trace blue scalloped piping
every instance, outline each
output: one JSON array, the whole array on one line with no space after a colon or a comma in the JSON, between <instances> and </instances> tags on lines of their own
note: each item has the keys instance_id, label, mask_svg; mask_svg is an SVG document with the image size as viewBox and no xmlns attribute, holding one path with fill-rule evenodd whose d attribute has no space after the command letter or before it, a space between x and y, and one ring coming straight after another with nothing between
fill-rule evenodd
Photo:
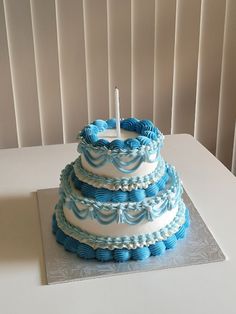
<instances>
[{"instance_id":1,"label":"blue scalloped piping","mask_svg":"<svg viewBox=\"0 0 236 314\"><path fill-rule=\"evenodd\" d=\"M127 261L131 259L136 260L144 260L152 256L159 256L165 253L166 249L171 249L175 247L178 239L182 239L185 237L187 226L186 222L184 223L175 234L163 241L159 241L151 245L129 250L125 248L112 250L100 248L94 249L90 246L75 239L67 235L57 226L55 227L56 222L55 213L52 218L52 228L54 235L56 230L56 239L58 243L62 244L67 251L74 253L78 256L85 259L96 259L102 262L110 261L112 260L116 262L123 262ZM186 220L187 221L189 226L189 212L187 207L185 213Z\"/></svg>"}]
</instances>

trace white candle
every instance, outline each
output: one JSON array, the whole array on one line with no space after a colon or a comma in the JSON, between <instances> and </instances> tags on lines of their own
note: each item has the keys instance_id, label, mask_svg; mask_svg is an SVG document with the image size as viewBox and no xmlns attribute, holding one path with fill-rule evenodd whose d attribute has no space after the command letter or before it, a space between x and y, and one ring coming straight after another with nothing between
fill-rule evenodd
<instances>
[{"instance_id":1,"label":"white candle","mask_svg":"<svg viewBox=\"0 0 236 314\"><path fill-rule=\"evenodd\" d=\"M120 113L119 98L119 90L116 86L115 88L115 105L116 119L116 123L117 137L120 138Z\"/></svg>"}]
</instances>

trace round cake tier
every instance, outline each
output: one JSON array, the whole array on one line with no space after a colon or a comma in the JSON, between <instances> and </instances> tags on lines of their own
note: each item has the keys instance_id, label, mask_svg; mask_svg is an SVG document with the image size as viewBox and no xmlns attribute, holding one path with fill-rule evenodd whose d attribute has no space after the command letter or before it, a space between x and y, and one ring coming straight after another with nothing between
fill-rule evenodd
<instances>
[{"instance_id":1,"label":"round cake tier","mask_svg":"<svg viewBox=\"0 0 236 314\"><path fill-rule=\"evenodd\" d=\"M160 159L160 152L163 142L163 134L155 127L151 121L147 120L138 120L130 117L129 119L121 120L121 134L117 139L113 123L110 123L113 119L105 121L103 120L97 120L87 126L80 132L78 150L81 155L81 162L84 169L95 174L102 176L107 176L112 178L116 178L138 176L143 176L149 174L155 170Z\"/></svg>"}]
</instances>

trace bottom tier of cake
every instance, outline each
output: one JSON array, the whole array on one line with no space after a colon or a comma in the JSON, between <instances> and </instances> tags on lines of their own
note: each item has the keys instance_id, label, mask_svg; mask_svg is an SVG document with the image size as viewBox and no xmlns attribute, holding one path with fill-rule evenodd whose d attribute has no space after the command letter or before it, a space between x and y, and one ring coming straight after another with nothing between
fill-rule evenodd
<instances>
[{"instance_id":1,"label":"bottom tier of cake","mask_svg":"<svg viewBox=\"0 0 236 314\"><path fill-rule=\"evenodd\" d=\"M158 256L164 254L167 249L171 249L175 247L177 243L177 240L181 239L185 237L186 231L190 223L189 211L186 207L185 214L185 221L183 225L172 235L166 239L162 241L158 241L148 246L139 247L134 249L120 248L122 249L117 248L112 250L105 248L93 248L87 244L83 243L72 237L64 233L58 226L55 214L53 215L52 224L52 230L56 237L57 242L64 246L65 250L75 254L79 257L87 259L96 259L103 262L110 261L120 262L124 262L130 260L144 260L151 256Z\"/></svg>"}]
</instances>

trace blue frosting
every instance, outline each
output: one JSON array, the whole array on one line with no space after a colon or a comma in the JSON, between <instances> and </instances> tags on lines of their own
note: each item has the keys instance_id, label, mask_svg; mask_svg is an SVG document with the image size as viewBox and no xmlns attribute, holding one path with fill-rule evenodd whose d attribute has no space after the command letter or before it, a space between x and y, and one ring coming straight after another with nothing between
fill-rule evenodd
<instances>
[{"instance_id":1,"label":"blue frosting","mask_svg":"<svg viewBox=\"0 0 236 314\"><path fill-rule=\"evenodd\" d=\"M98 147L108 147L110 143L108 140L102 139L100 139L96 141L95 146Z\"/></svg>"},{"instance_id":2,"label":"blue frosting","mask_svg":"<svg viewBox=\"0 0 236 314\"><path fill-rule=\"evenodd\" d=\"M113 260L117 262L123 262L127 261L131 259L136 260L143 260L147 259L150 255L154 256L158 256L164 254L166 249L174 248L177 242L177 239L181 239L185 236L186 230L186 223L183 224L177 232L165 240L163 241L158 241L151 245L129 250L125 248L112 250L100 248L94 249L90 246L75 239L67 235L57 226L57 222L54 214L52 218L53 233L55 229L55 224L57 227L56 238L57 242L63 245L66 250L77 254L80 258L91 259L95 258L100 261L104 262ZM187 208L184 215L189 219L189 212Z\"/></svg>"},{"instance_id":3,"label":"blue frosting","mask_svg":"<svg viewBox=\"0 0 236 314\"><path fill-rule=\"evenodd\" d=\"M113 252L112 251L108 249L103 249L100 248L96 249L96 259L103 262L109 261L113 259L113 254L112 254Z\"/></svg>"},{"instance_id":4,"label":"blue frosting","mask_svg":"<svg viewBox=\"0 0 236 314\"><path fill-rule=\"evenodd\" d=\"M180 227L180 229L175 233L177 234L175 234L177 239L181 239L185 237L185 231L186 229L184 225Z\"/></svg>"},{"instance_id":5,"label":"blue frosting","mask_svg":"<svg viewBox=\"0 0 236 314\"><path fill-rule=\"evenodd\" d=\"M159 188L157 183L156 183L149 185L145 191L146 192L146 196L149 197L155 196L159 191Z\"/></svg>"},{"instance_id":6,"label":"blue frosting","mask_svg":"<svg viewBox=\"0 0 236 314\"><path fill-rule=\"evenodd\" d=\"M131 149L136 149L140 147L141 145L141 143L136 139L131 138L124 141L125 146L126 146Z\"/></svg>"},{"instance_id":7,"label":"blue frosting","mask_svg":"<svg viewBox=\"0 0 236 314\"><path fill-rule=\"evenodd\" d=\"M107 122L101 119L98 119L93 122L93 124L100 130L98 131L103 131L108 128Z\"/></svg>"},{"instance_id":8,"label":"blue frosting","mask_svg":"<svg viewBox=\"0 0 236 314\"><path fill-rule=\"evenodd\" d=\"M154 127L153 123L149 120L140 120L142 121L138 121L140 122L136 124L136 129L135 129L140 135L143 128Z\"/></svg>"},{"instance_id":9,"label":"blue frosting","mask_svg":"<svg viewBox=\"0 0 236 314\"><path fill-rule=\"evenodd\" d=\"M87 259L91 259L95 258L95 251L92 247L88 245L83 243L79 243L78 246L77 251L77 255L80 257Z\"/></svg>"},{"instance_id":10,"label":"blue frosting","mask_svg":"<svg viewBox=\"0 0 236 314\"><path fill-rule=\"evenodd\" d=\"M106 124L107 122L108 129L112 129L116 128L116 119L115 118L111 118L111 119L106 120Z\"/></svg>"},{"instance_id":11,"label":"blue frosting","mask_svg":"<svg viewBox=\"0 0 236 314\"><path fill-rule=\"evenodd\" d=\"M123 202L127 202L129 198L129 193L124 191L119 190L117 191L112 191L112 202L118 203Z\"/></svg>"},{"instance_id":12,"label":"blue frosting","mask_svg":"<svg viewBox=\"0 0 236 314\"><path fill-rule=\"evenodd\" d=\"M132 250L132 259L137 260L144 260L148 258L151 254L151 253L148 247L141 247L143 248L138 248L134 250Z\"/></svg>"},{"instance_id":13,"label":"blue frosting","mask_svg":"<svg viewBox=\"0 0 236 314\"><path fill-rule=\"evenodd\" d=\"M121 129L122 128L129 131L136 131L136 126L139 121L138 119L134 118L129 118L122 120L120 124L121 125Z\"/></svg>"},{"instance_id":14,"label":"blue frosting","mask_svg":"<svg viewBox=\"0 0 236 314\"><path fill-rule=\"evenodd\" d=\"M87 142L92 144L96 143L96 142L98 139L97 135L94 133L90 134L85 134L85 136L84 136Z\"/></svg>"},{"instance_id":15,"label":"blue frosting","mask_svg":"<svg viewBox=\"0 0 236 314\"><path fill-rule=\"evenodd\" d=\"M123 262L128 261L131 257L131 251L127 249L115 249L114 252L113 256L115 261L119 262Z\"/></svg>"},{"instance_id":16,"label":"blue frosting","mask_svg":"<svg viewBox=\"0 0 236 314\"><path fill-rule=\"evenodd\" d=\"M117 139L115 140L113 140L109 145L109 147L111 150L122 149L125 147L124 141Z\"/></svg>"},{"instance_id":17,"label":"blue frosting","mask_svg":"<svg viewBox=\"0 0 236 314\"><path fill-rule=\"evenodd\" d=\"M94 196L97 201L104 202L110 202L112 198L113 194L113 192L109 190L104 188L98 189L99 188L94 188L95 190L95 194Z\"/></svg>"},{"instance_id":18,"label":"blue frosting","mask_svg":"<svg viewBox=\"0 0 236 314\"><path fill-rule=\"evenodd\" d=\"M79 242L75 239L69 236L67 236L64 242L64 246L65 250L70 251L68 252L76 253L78 248Z\"/></svg>"},{"instance_id":19,"label":"blue frosting","mask_svg":"<svg viewBox=\"0 0 236 314\"><path fill-rule=\"evenodd\" d=\"M164 240L164 243L166 247L166 249L170 249L175 247L177 243L177 239L175 235L172 236L168 238L169 239Z\"/></svg>"},{"instance_id":20,"label":"blue frosting","mask_svg":"<svg viewBox=\"0 0 236 314\"><path fill-rule=\"evenodd\" d=\"M83 182L81 189L82 194L87 197L92 198L93 198L95 194L96 188L88 184Z\"/></svg>"},{"instance_id":21,"label":"blue frosting","mask_svg":"<svg viewBox=\"0 0 236 314\"><path fill-rule=\"evenodd\" d=\"M150 245L149 248L152 255L155 256L161 255L165 253L166 247L163 241L159 241L155 243Z\"/></svg>"},{"instance_id":22,"label":"blue frosting","mask_svg":"<svg viewBox=\"0 0 236 314\"><path fill-rule=\"evenodd\" d=\"M145 136L140 135L140 136L137 137L137 139L140 143L142 145L149 145L151 143L151 139Z\"/></svg>"},{"instance_id":23,"label":"blue frosting","mask_svg":"<svg viewBox=\"0 0 236 314\"><path fill-rule=\"evenodd\" d=\"M133 190L129 192L129 200L132 202L138 202L142 201L145 197L146 196L145 194L145 190L143 189L136 189L138 190Z\"/></svg>"},{"instance_id":24,"label":"blue frosting","mask_svg":"<svg viewBox=\"0 0 236 314\"><path fill-rule=\"evenodd\" d=\"M64 243L67 237L64 232L60 229L58 228L57 232L56 233L56 238L57 242L63 245L64 245Z\"/></svg>"},{"instance_id":25,"label":"blue frosting","mask_svg":"<svg viewBox=\"0 0 236 314\"><path fill-rule=\"evenodd\" d=\"M146 137L151 139L152 140L157 140L158 139L157 134L151 131L144 131L143 134L143 136L147 136Z\"/></svg>"}]
</instances>

